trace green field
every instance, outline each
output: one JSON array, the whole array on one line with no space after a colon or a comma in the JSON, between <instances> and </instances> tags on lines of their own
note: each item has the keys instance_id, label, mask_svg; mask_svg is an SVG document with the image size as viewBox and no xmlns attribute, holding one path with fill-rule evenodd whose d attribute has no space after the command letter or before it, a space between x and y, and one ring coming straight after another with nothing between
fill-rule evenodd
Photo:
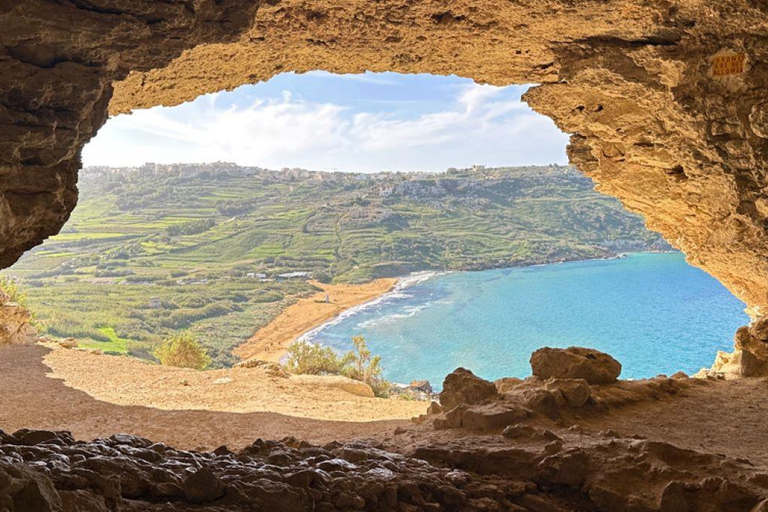
<instances>
[{"instance_id":1,"label":"green field","mask_svg":"<svg viewBox=\"0 0 768 512\"><path fill-rule=\"evenodd\" d=\"M15 277L29 296L30 305L46 332L52 336L78 338L84 346L151 359L154 348L171 332L190 329L203 341L219 367L234 362L231 350L312 287L303 280L280 280L279 273L308 272L320 281L359 282L429 269L469 270L611 256L617 252L667 248L660 238L646 230L640 218L625 211L616 200L594 193L591 181L569 167L549 167L451 170L443 174L393 174L361 175L293 170L282 172L254 169L164 171L153 177L139 173L87 169L82 172L80 202L62 232L27 254L3 275Z\"/></svg>"}]
</instances>

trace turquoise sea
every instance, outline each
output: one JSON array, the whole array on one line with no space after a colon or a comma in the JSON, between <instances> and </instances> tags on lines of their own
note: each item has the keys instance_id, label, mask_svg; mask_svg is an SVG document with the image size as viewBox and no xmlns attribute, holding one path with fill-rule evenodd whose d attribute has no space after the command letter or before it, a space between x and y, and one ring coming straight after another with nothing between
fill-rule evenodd
<instances>
[{"instance_id":1,"label":"turquoise sea","mask_svg":"<svg viewBox=\"0 0 768 512\"><path fill-rule=\"evenodd\" d=\"M438 389L446 375L461 365L489 380L507 376L524 377L530 375L529 355L541 346L564 347L574 345L593 347L611 354L623 364L622 378L643 378L682 370L691 374L712 363L717 350L731 350L734 330L748 322L743 305L712 277L686 264L680 253L659 254L635 253L621 259L574 262L551 265L482 271L415 275L403 280L397 289L378 300L346 312L342 316L307 335L308 339L342 350L349 350L353 334L364 334L373 353L381 355L387 379L403 383L426 378Z\"/></svg>"}]
</instances>

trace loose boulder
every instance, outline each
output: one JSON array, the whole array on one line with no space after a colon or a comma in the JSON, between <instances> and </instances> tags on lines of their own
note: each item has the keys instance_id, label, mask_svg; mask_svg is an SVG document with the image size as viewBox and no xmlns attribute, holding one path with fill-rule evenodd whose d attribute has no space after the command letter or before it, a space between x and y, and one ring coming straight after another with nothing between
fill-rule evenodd
<instances>
[{"instance_id":1,"label":"loose boulder","mask_svg":"<svg viewBox=\"0 0 768 512\"><path fill-rule=\"evenodd\" d=\"M427 394L431 394L433 392L433 388L428 380L415 380L410 383L409 388L415 391Z\"/></svg>"},{"instance_id":2,"label":"loose boulder","mask_svg":"<svg viewBox=\"0 0 768 512\"><path fill-rule=\"evenodd\" d=\"M469 370L462 368L458 368L446 377L443 384L443 390L440 394L440 404L447 411L452 409L458 405L463 404L470 405L479 403L489 399L495 398L499 395L495 385L491 382L487 381L476 376Z\"/></svg>"},{"instance_id":3,"label":"loose boulder","mask_svg":"<svg viewBox=\"0 0 768 512\"><path fill-rule=\"evenodd\" d=\"M542 379L556 378L561 379L583 379L590 384L608 384L616 381L621 372L621 364L611 356L597 350L579 347L571 347L563 349L545 347L534 352L530 359L533 375Z\"/></svg>"}]
</instances>

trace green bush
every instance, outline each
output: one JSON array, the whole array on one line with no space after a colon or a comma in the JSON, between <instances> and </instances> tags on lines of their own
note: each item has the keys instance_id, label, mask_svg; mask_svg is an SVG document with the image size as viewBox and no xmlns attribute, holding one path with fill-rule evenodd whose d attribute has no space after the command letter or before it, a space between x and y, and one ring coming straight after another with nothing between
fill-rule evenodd
<instances>
[{"instance_id":1,"label":"green bush","mask_svg":"<svg viewBox=\"0 0 768 512\"><path fill-rule=\"evenodd\" d=\"M331 348L299 340L293 343L288 349L288 359L285 366L291 372L297 374L326 375L340 375L369 384L377 397L388 397L391 386L389 382L382 378L381 357L372 355L363 336L359 335L353 337L354 350L350 351L343 355L337 353Z\"/></svg>"},{"instance_id":2,"label":"green bush","mask_svg":"<svg viewBox=\"0 0 768 512\"><path fill-rule=\"evenodd\" d=\"M163 365L202 370L206 369L211 363L211 359L208 355L204 347L189 333L182 333L173 335L166 339L160 347L153 354Z\"/></svg>"},{"instance_id":3,"label":"green bush","mask_svg":"<svg viewBox=\"0 0 768 512\"><path fill-rule=\"evenodd\" d=\"M286 363L286 368L291 372L297 374L324 375L340 375L351 362L347 356L341 356L329 347L324 347L320 345L299 340L294 342L288 349L288 359Z\"/></svg>"},{"instance_id":4,"label":"green bush","mask_svg":"<svg viewBox=\"0 0 768 512\"><path fill-rule=\"evenodd\" d=\"M347 377L364 382L371 386L376 396L381 397L386 397L389 395L390 383L382 378L381 356L377 355L373 357L367 346L365 339L361 334L353 337L354 350L349 352L345 357L349 359L350 364L345 373Z\"/></svg>"}]
</instances>

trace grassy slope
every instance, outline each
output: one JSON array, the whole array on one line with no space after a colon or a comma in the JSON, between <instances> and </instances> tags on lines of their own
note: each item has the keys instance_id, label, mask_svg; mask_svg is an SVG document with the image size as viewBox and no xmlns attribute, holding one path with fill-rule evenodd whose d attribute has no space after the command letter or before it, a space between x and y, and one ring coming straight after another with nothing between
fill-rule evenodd
<instances>
[{"instance_id":1,"label":"grassy slope","mask_svg":"<svg viewBox=\"0 0 768 512\"><path fill-rule=\"evenodd\" d=\"M641 250L663 245L658 237L645 230L639 218L624 211L618 202L593 192L591 182L573 170L561 168L525 168L459 172L437 175L391 175L378 179L362 179L353 175L306 173L296 176L268 171L151 177L123 176L117 178L85 177L81 182L81 201L63 232L28 254L6 274L18 276L28 290L31 305L51 335L82 338L90 346L147 357L163 336L174 330L191 329L206 343L219 365L232 362L231 349L309 288L304 282L261 282L245 277L250 272L310 271L337 281L357 282L424 269L474 269L609 256L613 249ZM149 307L153 296L161 299L161 307Z\"/></svg>"}]
</instances>

